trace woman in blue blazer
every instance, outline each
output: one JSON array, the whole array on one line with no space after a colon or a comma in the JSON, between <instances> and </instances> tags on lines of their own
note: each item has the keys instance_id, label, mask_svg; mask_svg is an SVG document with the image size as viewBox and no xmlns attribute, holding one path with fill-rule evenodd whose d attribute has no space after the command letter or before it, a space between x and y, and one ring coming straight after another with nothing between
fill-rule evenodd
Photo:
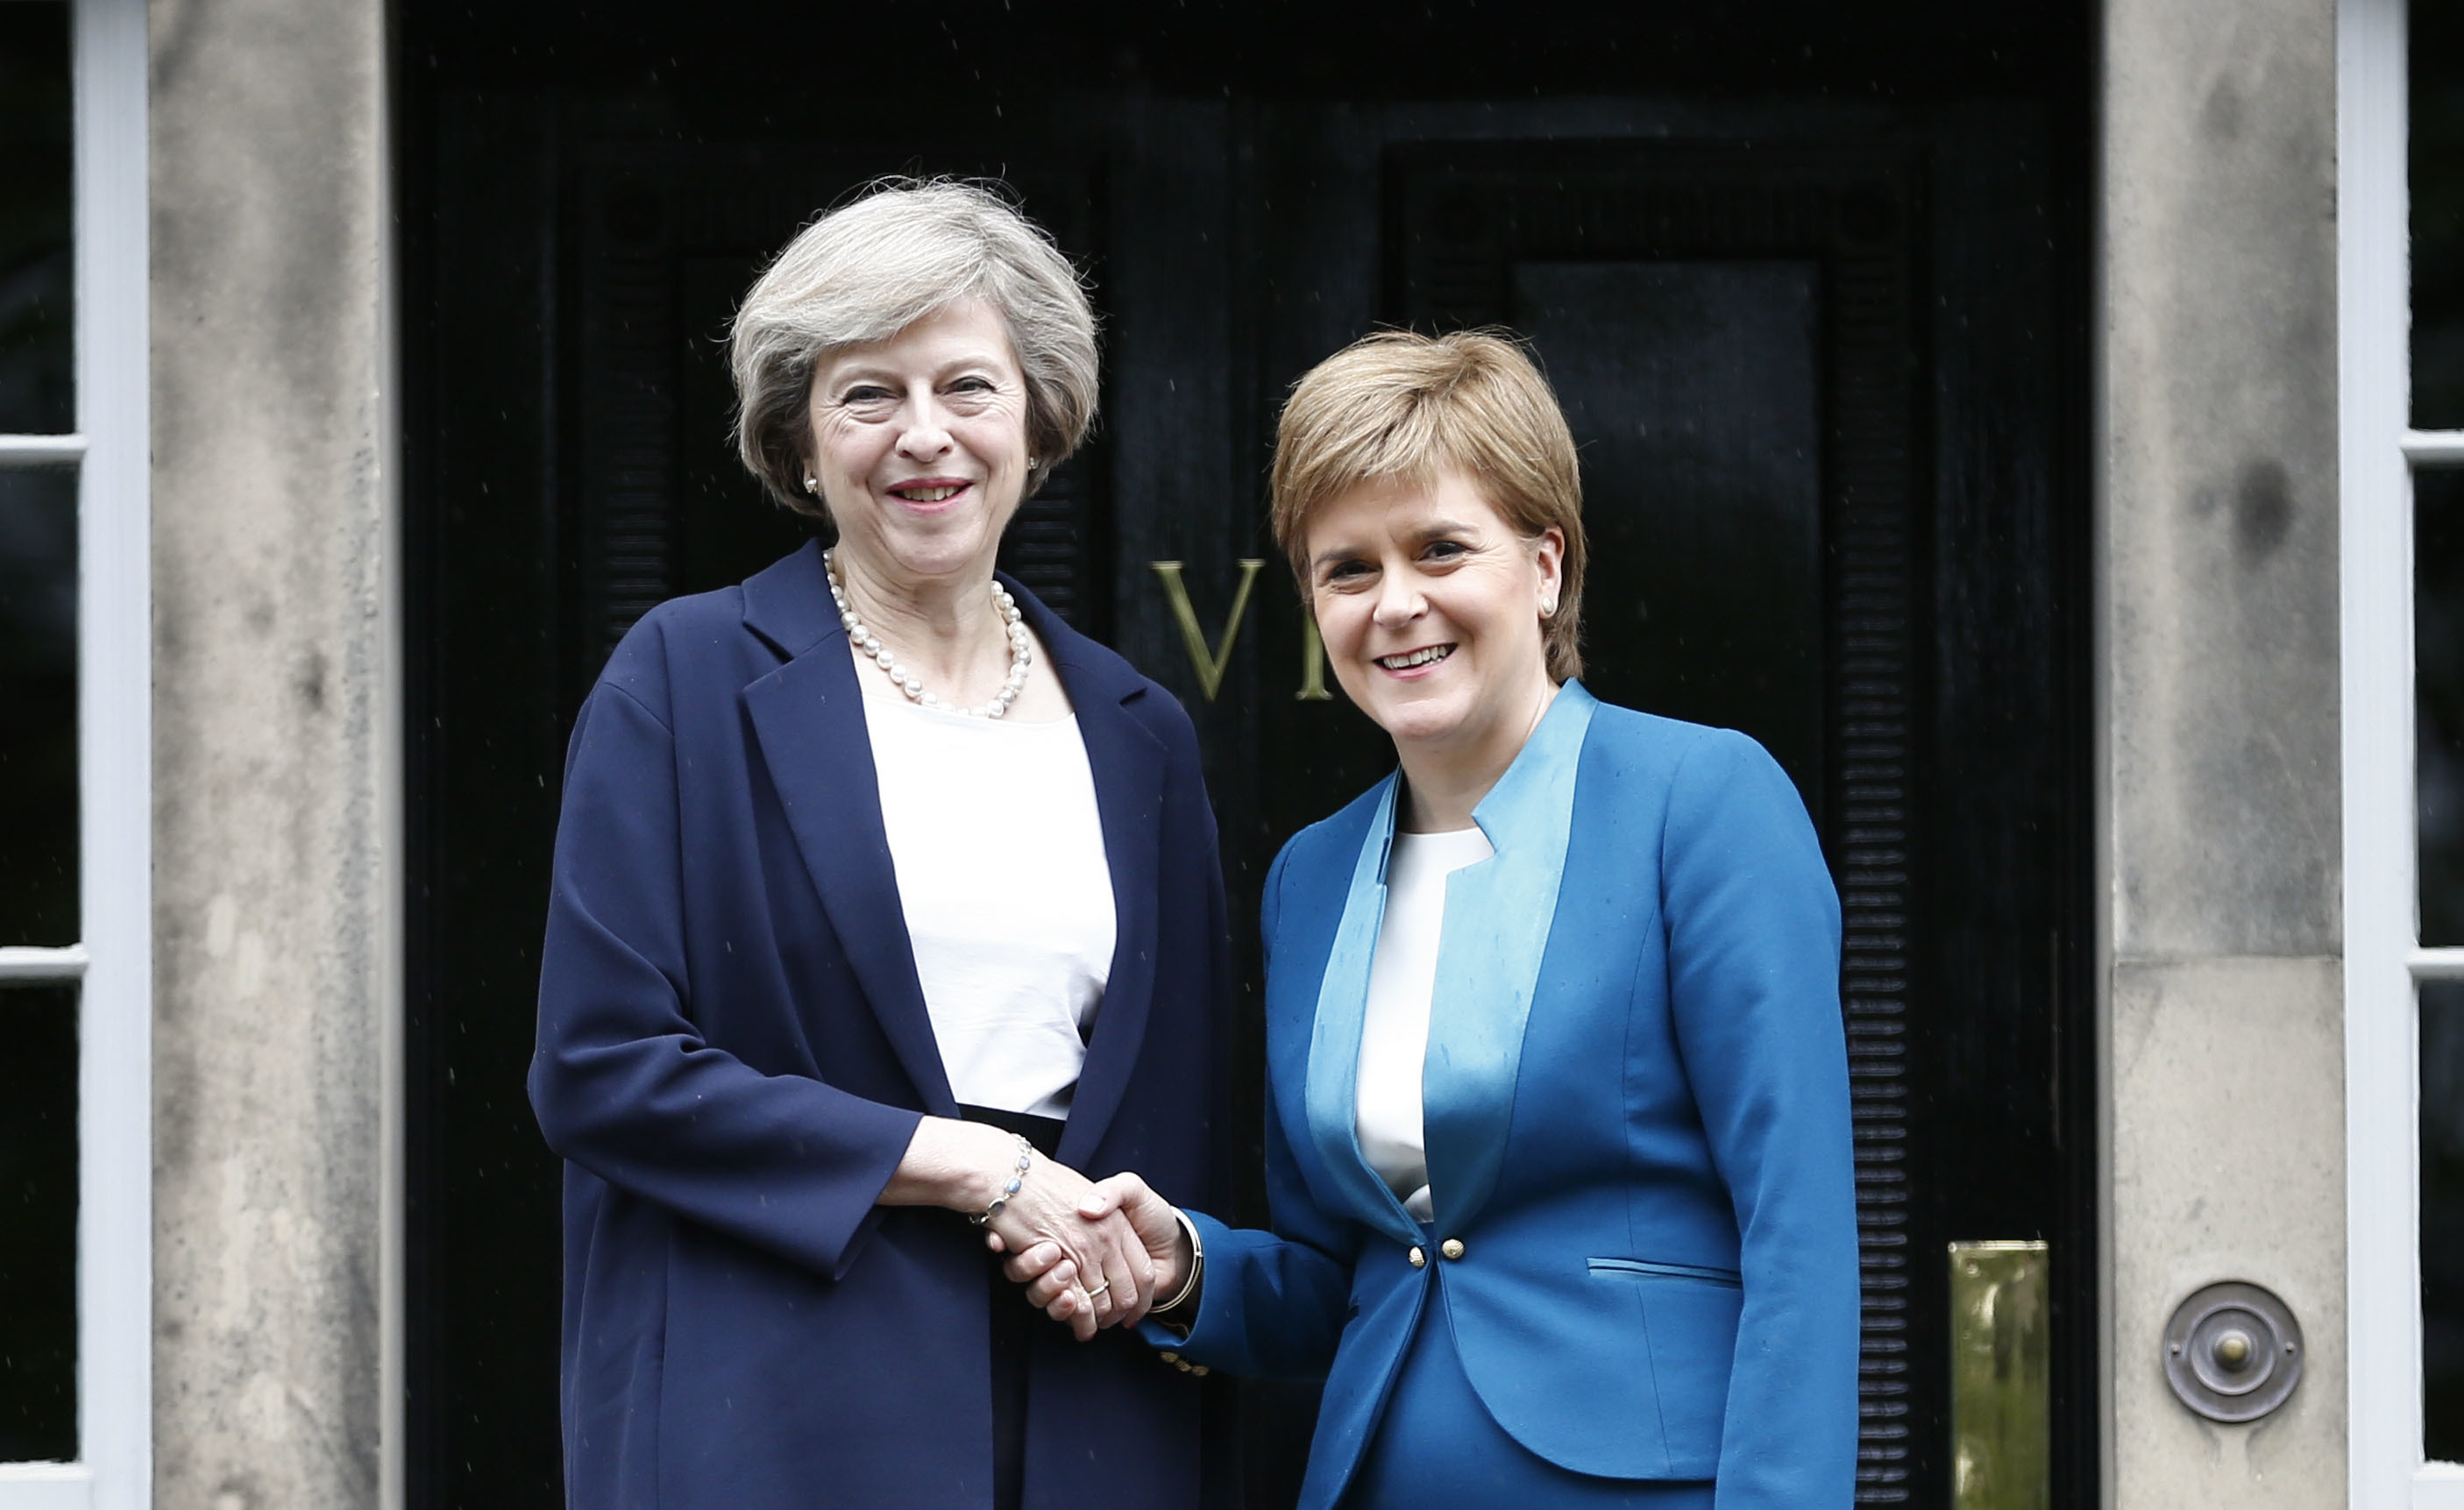
<instances>
[{"instance_id":1,"label":"woman in blue blazer","mask_svg":"<svg viewBox=\"0 0 2464 1510\"><path fill-rule=\"evenodd\" d=\"M1583 552L1576 454L1548 386L1515 344L1490 335L1372 337L1305 377L1281 420L1273 514L1345 691L1394 737L1401 770L1287 844L1265 886L1271 1233L1177 1214L1133 1176L1110 1183L1089 1212L1126 1208L1163 1258L1162 1287L1198 1277L1195 1313L1147 1330L1179 1367L1326 1378L1302 1507L1454 1504L1842 1510L1852 1501L1856 1446L1859 1275L1835 893L1800 797L1751 739L1603 705L1573 679ZM1011 1263L1057 1315L1075 1313L1068 1262L1045 1244Z\"/></svg>"},{"instance_id":2,"label":"woman in blue blazer","mask_svg":"<svg viewBox=\"0 0 2464 1510\"><path fill-rule=\"evenodd\" d=\"M1177 701L992 570L1002 525L1084 434L1095 396L1093 323L1074 273L1038 231L988 192L940 184L891 186L808 227L748 295L734 335L745 458L776 494L831 520L836 546L809 546L733 588L661 604L624 637L580 713L567 764L530 1090L542 1130L566 1162L562 1398L567 1501L576 1510L751 1510L826 1505L972 1510L1084 1505L1188 1510L1200 1500L1199 1389L1124 1330L1156 1301L1151 1257L1125 1220L1081 1215L1086 1169L1152 1168L1177 1189L1216 1183L1210 1127L1228 981L1221 874L1193 729ZM986 1253L987 1237L1071 1249L1081 1346L1033 1313Z\"/></svg>"}]
</instances>

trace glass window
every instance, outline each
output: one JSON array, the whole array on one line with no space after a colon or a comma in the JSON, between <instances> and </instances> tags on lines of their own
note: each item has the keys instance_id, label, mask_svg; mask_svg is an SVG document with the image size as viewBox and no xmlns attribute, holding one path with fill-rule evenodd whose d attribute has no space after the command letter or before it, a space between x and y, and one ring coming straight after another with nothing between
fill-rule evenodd
<instances>
[{"instance_id":1,"label":"glass window","mask_svg":"<svg viewBox=\"0 0 2464 1510\"><path fill-rule=\"evenodd\" d=\"M147 34L145 0L0 0L0 1505L76 1510L145 1503L150 1445L150 689L145 361ZM73 128L82 120L107 127L72 150Z\"/></svg>"},{"instance_id":2,"label":"glass window","mask_svg":"<svg viewBox=\"0 0 2464 1510\"><path fill-rule=\"evenodd\" d=\"M0 433L59 433L74 429L72 337L71 110L69 9L63 3L0 3Z\"/></svg>"},{"instance_id":3,"label":"glass window","mask_svg":"<svg viewBox=\"0 0 2464 1510\"><path fill-rule=\"evenodd\" d=\"M2425 982L2419 992L2421 1246L2423 1304L2424 1455L2432 1461L2464 1462L2464 981Z\"/></svg>"},{"instance_id":4,"label":"glass window","mask_svg":"<svg viewBox=\"0 0 2464 1510\"><path fill-rule=\"evenodd\" d=\"M0 981L0 1461L72 1461L79 1457L79 989L74 973L52 964ZM0 453L0 948L59 949L80 943L78 686L79 475L77 467L21 451ZM70 8L59 0L0 3L0 435L56 435L75 431Z\"/></svg>"},{"instance_id":5,"label":"glass window","mask_svg":"<svg viewBox=\"0 0 2464 1510\"><path fill-rule=\"evenodd\" d=\"M2424 471L2415 477L2415 721L2420 943L2432 946L2464 945L2464 471Z\"/></svg>"},{"instance_id":6,"label":"glass window","mask_svg":"<svg viewBox=\"0 0 2464 1510\"><path fill-rule=\"evenodd\" d=\"M2413 810L2417 868L2415 950L2464 948L2464 475L2432 448L2418 459L2412 479ZM2408 20L2409 104L2408 162L2411 269L2411 427L2424 431L2464 430L2464 6L2414 2ZM2421 954L2415 968L2419 1100L2418 1184L2423 1457L2430 1462L2464 1463L2464 984L2451 963Z\"/></svg>"},{"instance_id":7,"label":"glass window","mask_svg":"<svg viewBox=\"0 0 2464 1510\"><path fill-rule=\"evenodd\" d=\"M2412 306L2413 425L2422 429L2464 429L2464 6L2434 1L2410 7L2410 200L2414 281Z\"/></svg>"},{"instance_id":8,"label":"glass window","mask_svg":"<svg viewBox=\"0 0 2464 1510\"><path fill-rule=\"evenodd\" d=\"M0 989L0 1039L9 1049L0 1059L0 1460L73 1460L78 1454L77 1403L77 992L69 985Z\"/></svg>"},{"instance_id":9,"label":"glass window","mask_svg":"<svg viewBox=\"0 0 2464 1510\"><path fill-rule=\"evenodd\" d=\"M2455 1506L2464 1452L2464 7L2453 0L2338 0L2341 405L2343 456L2341 494L2345 1041L2347 1080L2351 1502L2358 1506ZM2410 665L2409 683L2387 672Z\"/></svg>"},{"instance_id":10,"label":"glass window","mask_svg":"<svg viewBox=\"0 0 2464 1510\"><path fill-rule=\"evenodd\" d=\"M77 477L73 469L55 468L0 470L0 946L64 946L78 941L77 892Z\"/></svg>"}]
</instances>

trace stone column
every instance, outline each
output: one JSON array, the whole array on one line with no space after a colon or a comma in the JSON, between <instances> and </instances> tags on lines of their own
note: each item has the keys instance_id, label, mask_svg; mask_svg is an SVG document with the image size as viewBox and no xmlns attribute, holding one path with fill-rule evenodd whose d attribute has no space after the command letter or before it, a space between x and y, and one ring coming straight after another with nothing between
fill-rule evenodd
<instances>
[{"instance_id":1,"label":"stone column","mask_svg":"<svg viewBox=\"0 0 2464 1510\"><path fill-rule=\"evenodd\" d=\"M399 992L397 865L399 802L385 52L385 8L375 0L151 0L151 116L155 864L155 1502L165 1510L374 1510L385 1498L391 1179L389 1088Z\"/></svg>"},{"instance_id":2,"label":"stone column","mask_svg":"<svg viewBox=\"0 0 2464 1510\"><path fill-rule=\"evenodd\" d=\"M2104 6L2100 477L2102 919L2107 951L2110 1449L2115 1510L2343 1506L2345 1501L2344 1159L2341 941L2335 164L2337 110L2334 0L2111 0ZM2177 1302L2205 1283L2234 1278L2268 1285L2292 1305L2307 1333L2307 1378L2283 1411L2255 1427L2212 1426L2175 1402L2162 1372L2162 1329Z\"/></svg>"}]
</instances>

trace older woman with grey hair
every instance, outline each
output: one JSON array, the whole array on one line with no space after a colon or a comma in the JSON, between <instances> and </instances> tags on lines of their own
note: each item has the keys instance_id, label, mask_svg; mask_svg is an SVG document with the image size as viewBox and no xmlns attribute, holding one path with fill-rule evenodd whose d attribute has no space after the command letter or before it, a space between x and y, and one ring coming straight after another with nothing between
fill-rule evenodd
<instances>
[{"instance_id":1,"label":"older woman with grey hair","mask_svg":"<svg viewBox=\"0 0 2464 1510\"><path fill-rule=\"evenodd\" d=\"M597 1507L1192 1505L1198 1497L1199 1385L1120 1329L1187 1300L1155 1293L1155 1258L1079 1171L1135 1168L1190 1205L1219 1196L1213 1099L1228 978L1221 873L1191 722L1174 699L994 571L1001 535L1025 496L1083 441L1096 405L1094 320L1080 279L1045 235L994 193L967 184L887 184L808 226L753 286L732 336L742 459L780 502L826 520L833 534L731 588L661 604L625 637L582 710L568 757L530 1091L545 1137L567 1163L563 1410L569 1504ZM1067 1254L1075 1344L1001 1280L994 1255L1045 1243Z\"/></svg>"}]
</instances>

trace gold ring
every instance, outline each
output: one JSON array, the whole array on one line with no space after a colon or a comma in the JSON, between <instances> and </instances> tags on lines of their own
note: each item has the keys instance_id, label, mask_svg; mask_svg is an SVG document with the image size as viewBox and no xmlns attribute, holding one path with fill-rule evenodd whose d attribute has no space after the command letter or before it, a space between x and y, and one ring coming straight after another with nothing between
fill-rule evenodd
<instances>
[{"instance_id":1,"label":"gold ring","mask_svg":"<svg viewBox=\"0 0 2464 1510\"><path fill-rule=\"evenodd\" d=\"M1111 1287L1111 1282L1108 1279L1103 1284L1087 1289L1085 1293L1090 1302L1095 1298L1107 1292Z\"/></svg>"}]
</instances>

